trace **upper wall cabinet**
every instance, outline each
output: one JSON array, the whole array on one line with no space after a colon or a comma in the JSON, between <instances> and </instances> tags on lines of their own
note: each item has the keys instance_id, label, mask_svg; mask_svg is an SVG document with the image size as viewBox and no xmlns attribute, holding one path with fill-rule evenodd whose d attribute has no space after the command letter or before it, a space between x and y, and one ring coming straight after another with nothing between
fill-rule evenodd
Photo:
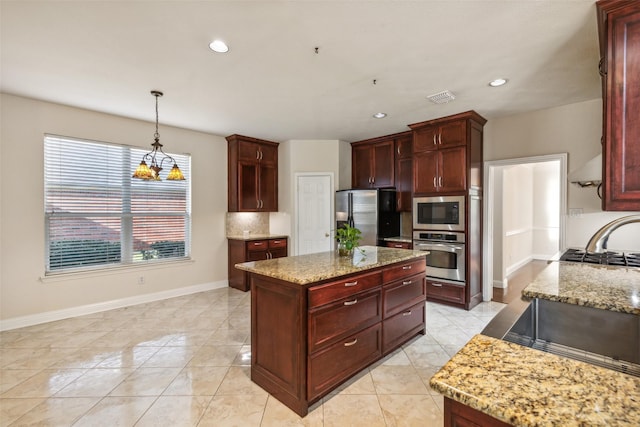
<instances>
[{"instance_id":1,"label":"upper wall cabinet","mask_svg":"<svg viewBox=\"0 0 640 427\"><path fill-rule=\"evenodd\" d=\"M395 186L395 161L394 153L395 149L393 136L370 139L352 143L352 187L361 189L391 187Z\"/></svg>"},{"instance_id":2,"label":"upper wall cabinet","mask_svg":"<svg viewBox=\"0 0 640 427\"><path fill-rule=\"evenodd\" d=\"M397 192L397 211L412 212L412 172L413 168L412 145L412 135L411 130L398 135L394 138L395 142L395 185Z\"/></svg>"},{"instance_id":3,"label":"upper wall cabinet","mask_svg":"<svg viewBox=\"0 0 640 427\"><path fill-rule=\"evenodd\" d=\"M423 195L464 192L473 187L482 188L482 156L483 126L487 121L472 110L465 113L434 120L408 125L413 131L413 195Z\"/></svg>"},{"instance_id":4,"label":"upper wall cabinet","mask_svg":"<svg viewBox=\"0 0 640 427\"><path fill-rule=\"evenodd\" d=\"M234 134L226 138L228 142L228 212L274 212L278 210L278 143Z\"/></svg>"},{"instance_id":5,"label":"upper wall cabinet","mask_svg":"<svg viewBox=\"0 0 640 427\"><path fill-rule=\"evenodd\" d=\"M640 211L640 142L640 1L600 0L597 4L601 57L600 72L603 77L603 175L603 191L602 204L603 210Z\"/></svg>"}]
</instances>

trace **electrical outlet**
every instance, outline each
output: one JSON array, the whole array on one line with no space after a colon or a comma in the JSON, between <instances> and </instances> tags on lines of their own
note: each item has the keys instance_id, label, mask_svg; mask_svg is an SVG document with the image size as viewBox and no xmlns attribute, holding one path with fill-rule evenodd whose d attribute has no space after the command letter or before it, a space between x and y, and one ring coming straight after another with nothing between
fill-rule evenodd
<instances>
[{"instance_id":1,"label":"electrical outlet","mask_svg":"<svg viewBox=\"0 0 640 427\"><path fill-rule=\"evenodd\" d=\"M583 214L583 209L581 208L570 208L569 211L569 216L572 217L577 218L581 218Z\"/></svg>"},{"instance_id":2,"label":"electrical outlet","mask_svg":"<svg viewBox=\"0 0 640 427\"><path fill-rule=\"evenodd\" d=\"M138 280L138 284L141 285L145 284L145 277L143 276L139 276Z\"/></svg>"}]
</instances>

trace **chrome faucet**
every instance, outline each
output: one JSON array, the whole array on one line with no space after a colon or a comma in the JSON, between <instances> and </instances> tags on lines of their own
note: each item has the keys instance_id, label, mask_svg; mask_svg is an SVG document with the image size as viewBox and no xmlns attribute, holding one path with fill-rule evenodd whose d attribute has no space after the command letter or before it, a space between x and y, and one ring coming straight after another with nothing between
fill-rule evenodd
<instances>
[{"instance_id":1,"label":"chrome faucet","mask_svg":"<svg viewBox=\"0 0 640 427\"><path fill-rule=\"evenodd\" d=\"M613 231L622 226L631 223L640 222L640 215L631 215L629 216L621 217L607 224L599 229L590 239L586 247L586 252L591 253L602 253L606 251L608 238Z\"/></svg>"}]
</instances>

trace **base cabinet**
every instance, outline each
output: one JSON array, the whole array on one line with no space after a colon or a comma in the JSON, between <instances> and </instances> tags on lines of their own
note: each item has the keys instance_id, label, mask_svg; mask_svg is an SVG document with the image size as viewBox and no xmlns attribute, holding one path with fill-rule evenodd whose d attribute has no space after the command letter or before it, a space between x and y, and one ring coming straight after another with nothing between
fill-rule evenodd
<instances>
[{"instance_id":1,"label":"base cabinet","mask_svg":"<svg viewBox=\"0 0 640 427\"><path fill-rule=\"evenodd\" d=\"M444 397L444 427L507 427L510 425L488 415L462 404L447 397Z\"/></svg>"},{"instance_id":2,"label":"base cabinet","mask_svg":"<svg viewBox=\"0 0 640 427\"><path fill-rule=\"evenodd\" d=\"M249 280L248 273L234 268L235 264L252 261L258 261L276 258L285 257L288 255L288 238L250 240L249 241L232 239L228 239L228 276L229 286L244 291L249 291Z\"/></svg>"},{"instance_id":3,"label":"base cabinet","mask_svg":"<svg viewBox=\"0 0 640 427\"><path fill-rule=\"evenodd\" d=\"M355 374L400 346L416 335L425 333L425 259L422 257L331 280L302 285L251 273L251 342L252 350L251 379L301 416L306 416L309 406Z\"/></svg>"}]
</instances>

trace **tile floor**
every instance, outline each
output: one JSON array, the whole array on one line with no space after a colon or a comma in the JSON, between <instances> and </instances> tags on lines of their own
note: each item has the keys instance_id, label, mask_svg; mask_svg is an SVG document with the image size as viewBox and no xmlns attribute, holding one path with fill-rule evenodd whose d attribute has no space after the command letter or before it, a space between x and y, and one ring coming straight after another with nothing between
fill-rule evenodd
<instances>
[{"instance_id":1,"label":"tile floor","mask_svg":"<svg viewBox=\"0 0 640 427\"><path fill-rule=\"evenodd\" d=\"M427 334L414 339L398 350L359 374L311 408L309 415L302 419L250 381L250 294L225 288L0 333L0 426L258 426L442 426L443 398L428 387L430 376L474 335L479 332L504 305L496 302L484 302L470 312L427 302Z\"/></svg>"}]
</instances>

